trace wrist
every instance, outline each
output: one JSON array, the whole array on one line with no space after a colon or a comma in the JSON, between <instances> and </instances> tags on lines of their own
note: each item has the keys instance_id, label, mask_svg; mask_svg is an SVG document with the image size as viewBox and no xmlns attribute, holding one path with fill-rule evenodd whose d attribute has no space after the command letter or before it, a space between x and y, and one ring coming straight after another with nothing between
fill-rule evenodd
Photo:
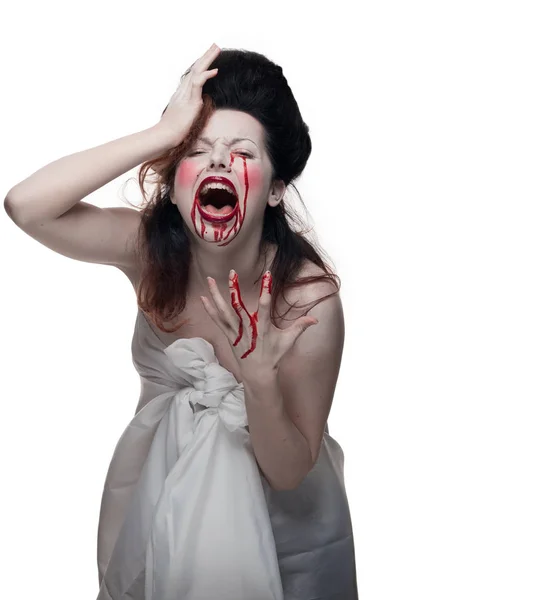
<instances>
[{"instance_id":1,"label":"wrist","mask_svg":"<svg viewBox=\"0 0 533 600\"><path fill-rule=\"evenodd\" d=\"M252 373L247 373L241 369L241 375L244 386L255 392L260 392L266 389L271 389L278 385L278 374L279 372L277 368L264 368L260 369L254 368Z\"/></svg>"},{"instance_id":2,"label":"wrist","mask_svg":"<svg viewBox=\"0 0 533 600\"><path fill-rule=\"evenodd\" d=\"M160 141L164 151L168 151L177 146L186 138L186 134L171 130L165 125L160 123L158 123L150 128L154 133Z\"/></svg>"}]
</instances>

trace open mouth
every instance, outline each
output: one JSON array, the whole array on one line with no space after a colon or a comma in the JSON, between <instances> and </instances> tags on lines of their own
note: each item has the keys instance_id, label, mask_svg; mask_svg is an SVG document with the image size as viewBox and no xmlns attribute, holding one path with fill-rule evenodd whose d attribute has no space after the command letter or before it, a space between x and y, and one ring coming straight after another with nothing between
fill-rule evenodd
<instances>
[{"instance_id":1,"label":"open mouth","mask_svg":"<svg viewBox=\"0 0 533 600\"><path fill-rule=\"evenodd\" d=\"M216 222L225 222L231 220L237 211L238 205L238 200L235 194L231 193L229 190L222 187L210 187L206 186L196 195L196 202L201 216L206 220Z\"/></svg>"}]
</instances>

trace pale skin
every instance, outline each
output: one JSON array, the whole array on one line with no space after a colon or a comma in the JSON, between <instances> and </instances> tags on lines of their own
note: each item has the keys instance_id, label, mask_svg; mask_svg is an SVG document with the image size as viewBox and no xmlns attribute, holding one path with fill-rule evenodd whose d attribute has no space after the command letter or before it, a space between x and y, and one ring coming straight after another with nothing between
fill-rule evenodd
<instances>
[{"instance_id":1,"label":"pale skin","mask_svg":"<svg viewBox=\"0 0 533 600\"><path fill-rule=\"evenodd\" d=\"M287 314L288 321L275 325L270 321L271 273L265 273L259 256L263 214L267 205L274 206L282 200L285 189L283 182L272 179L272 167L265 149L262 125L249 114L233 110L216 110L200 136L209 140L196 143L177 168L172 200L184 218L191 242L190 295L202 303L208 316L225 335L237 361L244 388L251 441L258 464L274 489L293 489L298 486L317 460L333 397L342 354L344 327L342 307L338 294L319 304L302 317L296 308ZM226 245L221 245L214 233L216 226L205 220L204 229L193 221L194 193L202 179L209 175L224 175L235 184L241 203L245 186L245 162L247 167L249 184L245 217L239 227L233 229ZM335 290L330 282L318 282L289 292L288 297L303 303L318 299ZM301 275L320 274L320 269L307 263ZM230 143L236 137L246 139Z\"/></svg>"}]
</instances>

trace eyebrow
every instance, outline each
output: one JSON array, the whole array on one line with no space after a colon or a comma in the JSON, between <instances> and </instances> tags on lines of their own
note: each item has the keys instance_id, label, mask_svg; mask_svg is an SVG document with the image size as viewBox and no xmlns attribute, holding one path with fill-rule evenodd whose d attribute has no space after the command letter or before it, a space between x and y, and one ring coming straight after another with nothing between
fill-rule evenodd
<instances>
[{"instance_id":1,"label":"eyebrow","mask_svg":"<svg viewBox=\"0 0 533 600\"><path fill-rule=\"evenodd\" d=\"M229 141L227 145L231 145L239 141L249 141L253 143L257 146L251 139L247 138L242 138L237 137ZM212 141L205 137L199 137L198 140L206 143L210 145L212 145Z\"/></svg>"}]
</instances>

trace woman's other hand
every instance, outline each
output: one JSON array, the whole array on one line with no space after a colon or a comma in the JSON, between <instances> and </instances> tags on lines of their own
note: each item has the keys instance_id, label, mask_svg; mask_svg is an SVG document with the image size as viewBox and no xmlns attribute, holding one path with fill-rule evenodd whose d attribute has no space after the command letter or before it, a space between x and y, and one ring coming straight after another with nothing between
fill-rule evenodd
<instances>
[{"instance_id":1,"label":"woman's other hand","mask_svg":"<svg viewBox=\"0 0 533 600\"><path fill-rule=\"evenodd\" d=\"M223 298L214 279L208 278L209 290L214 304L206 298L201 296L206 311L214 322L226 336L239 365L243 379L259 378L277 371L281 359L308 327L318 323L314 317L302 316L286 329L280 329L270 321L272 276L268 270L263 276L258 308L255 313L250 313L244 305L241 297L237 273L232 270L229 277L229 285L231 297L231 308Z\"/></svg>"}]
</instances>

